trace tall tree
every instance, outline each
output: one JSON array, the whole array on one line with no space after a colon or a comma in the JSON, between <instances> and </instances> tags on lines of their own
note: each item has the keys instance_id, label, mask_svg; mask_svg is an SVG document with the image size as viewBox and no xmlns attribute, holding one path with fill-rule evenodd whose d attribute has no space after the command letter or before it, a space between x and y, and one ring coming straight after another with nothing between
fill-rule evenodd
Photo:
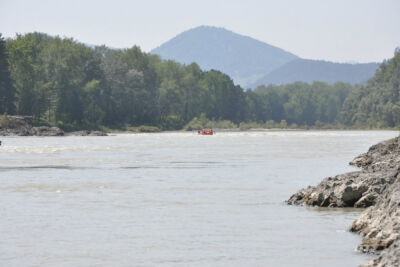
<instances>
[{"instance_id":1,"label":"tall tree","mask_svg":"<svg viewBox=\"0 0 400 267\"><path fill-rule=\"evenodd\" d=\"M36 97L34 90L36 78L35 71L35 59L36 53L34 36L32 34L24 36L18 34L17 38L8 44L8 50L10 61L10 67L11 73L17 92L17 110L18 114L27 115L34 115L34 108L36 104Z\"/></svg>"},{"instance_id":2,"label":"tall tree","mask_svg":"<svg viewBox=\"0 0 400 267\"><path fill-rule=\"evenodd\" d=\"M400 125L400 49L397 47L393 58L381 64L374 77L370 79L366 85L358 87L350 93L344 104L341 114L343 122L348 125L361 125L373 127L394 127Z\"/></svg>"},{"instance_id":3,"label":"tall tree","mask_svg":"<svg viewBox=\"0 0 400 267\"><path fill-rule=\"evenodd\" d=\"M0 114L6 113L11 114L15 113L15 103L14 105L15 97L15 89L13 85L11 80L8 61L8 57L6 49L6 43L0 32Z\"/></svg>"}]
</instances>

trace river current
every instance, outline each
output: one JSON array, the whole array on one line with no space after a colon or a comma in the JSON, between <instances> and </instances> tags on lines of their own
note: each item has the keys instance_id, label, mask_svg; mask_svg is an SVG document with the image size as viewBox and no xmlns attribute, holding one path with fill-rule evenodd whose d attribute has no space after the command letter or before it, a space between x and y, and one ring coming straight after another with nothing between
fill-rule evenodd
<instances>
[{"instance_id":1,"label":"river current","mask_svg":"<svg viewBox=\"0 0 400 267\"><path fill-rule=\"evenodd\" d=\"M284 203L294 192L309 185L316 185L322 178L357 169L349 166L348 162L374 144L397 135L395 131L268 131L264 132L218 132L213 136L199 136L195 133L178 132L149 134L117 134L105 137L1 137L0 160L0 266L319 266L357 266L370 258L354 250L361 241L361 236L348 232L348 228L361 211L356 209L329 209L289 206Z\"/></svg>"}]
</instances>

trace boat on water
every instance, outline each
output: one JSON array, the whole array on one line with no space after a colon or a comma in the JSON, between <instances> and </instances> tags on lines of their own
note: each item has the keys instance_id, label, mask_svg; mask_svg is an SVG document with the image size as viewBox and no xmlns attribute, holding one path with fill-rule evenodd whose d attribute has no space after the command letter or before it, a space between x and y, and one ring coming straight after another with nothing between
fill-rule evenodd
<instances>
[{"instance_id":1,"label":"boat on water","mask_svg":"<svg viewBox=\"0 0 400 267\"><path fill-rule=\"evenodd\" d=\"M213 135L215 132L211 129L201 129L203 130L199 130L198 133L200 135Z\"/></svg>"}]
</instances>

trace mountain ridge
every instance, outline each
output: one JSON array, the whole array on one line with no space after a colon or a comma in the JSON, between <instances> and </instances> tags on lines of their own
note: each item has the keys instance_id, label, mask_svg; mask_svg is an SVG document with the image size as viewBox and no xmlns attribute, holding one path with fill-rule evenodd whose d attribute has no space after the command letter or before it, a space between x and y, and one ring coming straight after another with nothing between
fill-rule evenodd
<instances>
[{"instance_id":1,"label":"mountain ridge","mask_svg":"<svg viewBox=\"0 0 400 267\"><path fill-rule=\"evenodd\" d=\"M152 50L150 53L159 55L164 59L172 59L184 64L188 64L195 62L199 64L201 68L207 70L214 69L219 70L229 75L237 82L241 81L245 83L253 82L262 77L265 73L277 68L294 59L298 58L298 56L279 48L255 39L251 37L238 34L220 27L208 26L200 26L185 31Z\"/></svg>"},{"instance_id":2,"label":"mountain ridge","mask_svg":"<svg viewBox=\"0 0 400 267\"><path fill-rule=\"evenodd\" d=\"M157 54L163 59L177 61L184 64L195 62L204 70L216 69L227 74L238 84L245 88L254 88L258 85L281 84L297 81L307 82L318 81L333 83L338 81L347 82L352 84L363 83L373 76L379 65L375 63L340 63L321 60L304 59L290 52L248 36L238 34L221 27L207 26L203 25L184 31L149 52L153 54Z\"/></svg>"},{"instance_id":3,"label":"mountain ridge","mask_svg":"<svg viewBox=\"0 0 400 267\"><path fill-rule=\"evenodd\" d=\"M261 85L275 84L277 85L299 81L304 82L311 83L315 81L322 81L331 84L338 82L344 82L354 84L364 83L374 75L379 65L378 63L341 63L319 60L303 59L299 58L289 62L282 66L268 73L254 83L250 85L251 89Z\"/></svg>"}]
</instances>

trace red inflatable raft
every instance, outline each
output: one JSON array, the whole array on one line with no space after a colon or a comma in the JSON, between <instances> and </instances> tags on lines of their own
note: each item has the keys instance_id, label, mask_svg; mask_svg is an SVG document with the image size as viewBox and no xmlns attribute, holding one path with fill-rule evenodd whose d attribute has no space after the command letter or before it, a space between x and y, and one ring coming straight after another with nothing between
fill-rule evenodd
<instances>
[{"instance_id":1,"label":"red inflatable raft","mask_svg":"<svg viewBox=\"0 0 400 267\"><path fill-rule=\"evenodd\" d=\"M199 130L198 133L200 135L213 135L214 133L215 132L211 129L202 129L204 130Z\"/></svg>"}]
</instances>

